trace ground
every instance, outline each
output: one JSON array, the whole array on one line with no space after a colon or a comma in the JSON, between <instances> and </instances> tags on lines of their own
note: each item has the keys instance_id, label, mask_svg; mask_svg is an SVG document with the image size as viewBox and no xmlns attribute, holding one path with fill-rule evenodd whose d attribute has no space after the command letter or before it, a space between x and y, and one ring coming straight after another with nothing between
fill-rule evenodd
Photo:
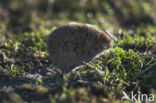
<instances>
[{"instance_id":1,"label":"ground","mask_svg":"<svg viewBox=\"0 0 156 103\"><path fill-rule=\"evenodd\" d=\"M124 1L122 0L114 1L116 0L33 0L1 0L0 3L0 74L0 103L122 103L130 103L132 102L139 103L138 95L136 96L136 100L127 100L121 101L121 100L125 92L129 97L132 92L135 94L147 94L149 98L151 93L156 98L156 22L156 6L155 0L141 0L137 1L129 0ZM107 30L117 37L119 41L114 41L113 46L109 52L104 53L99 57L81 66L76 70L63 75L60 70L54 67L51 63L48 55L46 41L49 34L57 27L72 21L75 21L94 25L103 30ZM150 99L148 98L142 98L145 103L146 99ZM155 101L151 103L155 103Z\"/></svg>"},{"instance_id":2,"label":"ground","mask_svg":"<svg viewBox=\"0 0 156 103\"><path fill-rule=\"evenodd\" d=\"M21 103L22 101L33 102L64 102L68 101L75 102L73 101L90 102L109 102L113 101L120 102L121 97L123 96L122 91L130 92L131 91L138 92L139 88L140 88L141 93L153 93L156 88L156 71L155 73L156 65L156 50L155 45L156 41L155 30L153 33L153 27L149 27L151 28L144 31L146 32L141 32L134 31L134 34L128 35L126 34L126 30L120 34L116 35L118 38L118 42L114 42L114 46L109 52L105 53L95 60L88 63L84 63L84 66L80 67L77 71L70 72L67 74L62 74L58 69L53 67L50 62L47 51L46 46L46 39L51 30L43 29L28 33L24 33L22 37L18 38L18 36L13 37L13 39L7 40L1 44L0 49L0 58L1 62L0 69L0 77L1 75L0 84L1 92L0 99L2 101L12 101ZM47 32L47 34L43 34L43 32ZM90 100L90 96L93 98Z\"/></svg>"}]
</instances>

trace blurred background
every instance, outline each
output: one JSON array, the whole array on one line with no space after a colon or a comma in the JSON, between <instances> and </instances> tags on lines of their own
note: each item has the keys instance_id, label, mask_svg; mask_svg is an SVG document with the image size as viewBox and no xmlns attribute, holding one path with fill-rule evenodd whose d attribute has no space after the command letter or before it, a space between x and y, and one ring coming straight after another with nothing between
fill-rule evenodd
<instances>
[{"instance_id":1,"label":"blurred background","mask_svg":"<svg viewBox=\"0 0 156 103\"><path fill-rule=\"evenodd\" d=\"M103 29L107 29L118 30L121 28L134 28L141 25L155 25L156 23L156 0L0 0L0 35L4 35L10 33L14 33L19 34L19 33L32 31L40 28L41 27L51 28L71 21L76 21L85 23L89 23L97 26Z\"/></svg>"}]
</instances>

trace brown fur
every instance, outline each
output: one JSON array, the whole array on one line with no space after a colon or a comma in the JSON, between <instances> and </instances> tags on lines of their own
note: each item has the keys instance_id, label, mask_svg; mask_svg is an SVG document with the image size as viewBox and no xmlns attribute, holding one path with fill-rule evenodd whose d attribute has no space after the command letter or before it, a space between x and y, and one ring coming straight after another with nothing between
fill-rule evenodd
<instances>
[{"instance_id":1,"label":"brown fur","mask_svg":"<svg viewBox=\"0 0 156 103\"><path fill-rule=\"evenodd\" d=\"M83 61L87 62L93 59L93 58L104 50L107 50L112 47L112 42L108 35L106 33L99 29L94 26L87 24L85 24L73 22L59 27L50 34L48 38L47 43L48 50L52 64L57 67L61 69L61 71L65 72L66 73L70 71L75 67L81 65Z\"/></svg>"}]
</instances>

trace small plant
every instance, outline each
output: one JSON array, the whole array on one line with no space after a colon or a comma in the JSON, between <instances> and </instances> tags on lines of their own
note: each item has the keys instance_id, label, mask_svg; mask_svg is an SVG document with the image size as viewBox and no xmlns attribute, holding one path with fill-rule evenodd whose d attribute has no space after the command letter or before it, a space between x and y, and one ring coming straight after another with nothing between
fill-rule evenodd
<instances>
[{"instance_id":1,"label":"small plant","mask_svg":"<svg viewBox=\"0 0 156 103\"><path fill-rule=\"evenodd\" d=\"M20 66L12 64L12 65L7 67L10 69L6 72L10 77L14 78L18 76L23 74L22 70L24 69L24 66Z\"/></svg>"},{"instance_id":2,"label":"small plant","mask_svg":"<svg viewBox=\"0 0 156 103\"><path fill-rule=\"evenodd\" d=\"M6 42L5 43L5 48L8 50L9 54L12 54L17 52L21 44L19 41L15 41L9 40Z\"/></svg>"}]
</instances>

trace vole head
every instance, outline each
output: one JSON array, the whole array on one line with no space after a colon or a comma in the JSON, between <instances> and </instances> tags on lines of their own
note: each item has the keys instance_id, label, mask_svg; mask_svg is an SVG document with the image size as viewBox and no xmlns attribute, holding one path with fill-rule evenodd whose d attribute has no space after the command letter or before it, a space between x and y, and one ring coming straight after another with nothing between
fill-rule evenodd
<instances>
[{"instance_id":1,"label":"vole head","mask_svg":"<svg viewBox=\"0 0 156 103\"><path fill-rule=\"evenodd\" d=\"M113 46L113 42L112 38L110 38L109 34L105 32L102 33L105 33L103 40L103 43L106 47L106 49L112 48Z\"/></svg>"}]
</instances>

